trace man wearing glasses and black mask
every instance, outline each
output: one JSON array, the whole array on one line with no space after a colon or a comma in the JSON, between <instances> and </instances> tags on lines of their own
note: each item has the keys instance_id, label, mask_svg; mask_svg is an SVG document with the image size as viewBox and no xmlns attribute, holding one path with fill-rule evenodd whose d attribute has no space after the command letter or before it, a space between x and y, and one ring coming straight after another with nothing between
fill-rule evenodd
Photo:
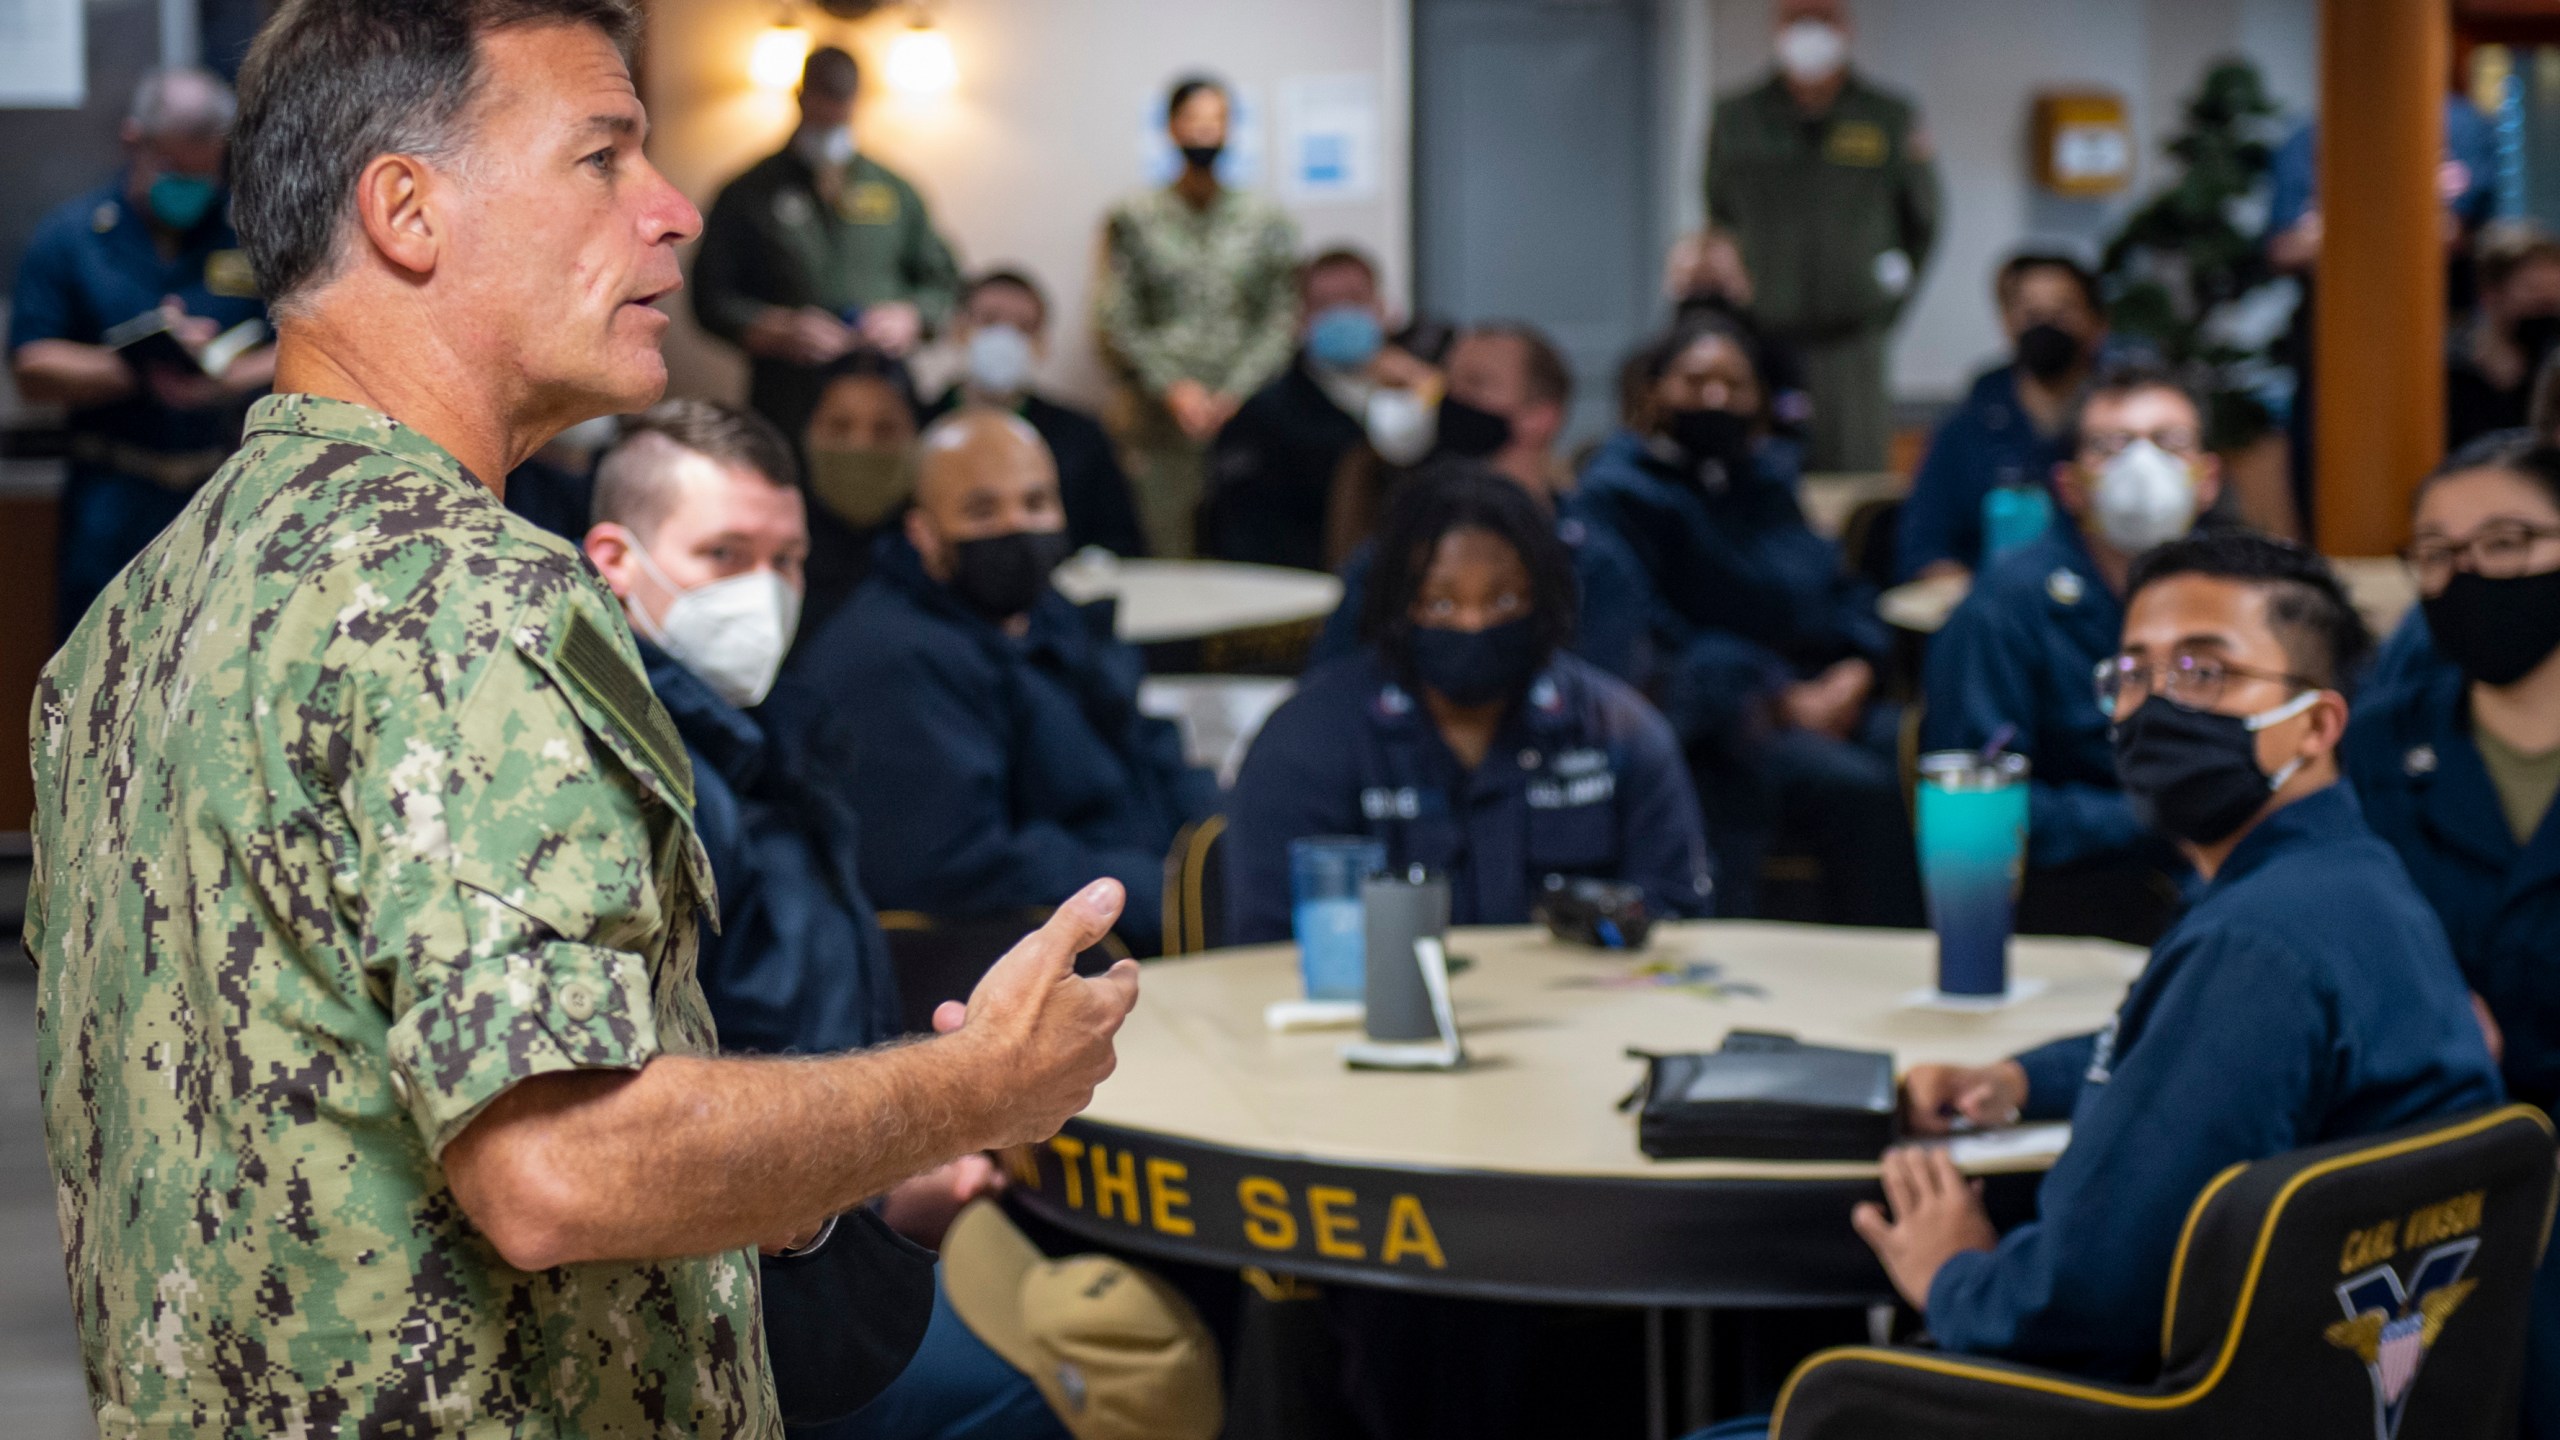
<instances>
[{"instance_id":1,"label":"man wearing glasses and black mask","mask_svg":"<svg viewBox=\"0 0 2560 1440\"><path fill-rule=\"evenodd\" d=\"M2227 1166L2489 1106L2503 1093L2486 1038L2437 919L2340 779L2337 749L2349 715L2340 686L2365 653L2365 631L2325 561L2288 543L2229 531L2166 543L2132 567L2121 648L2096 670L2096 701L2114 717L2115 762L2137 815L2174 840L2208 882L2200 900L2155 947L2109 1027L1983 1068L1918 1066L1906 1080L1906 1115L1914 1134L2068 1116L2073 1139L2039 1189L2037 1219L2000 1237L1942 1150L1889 1151L1882 1175L1888 1206L1861 1205L1852 1220L1943 1349L2040 1363L2095 1378L2141 1381L2157 1369L2165 1281L2183 1216L2206 1183Z\"/></svg>"}]
</instances>

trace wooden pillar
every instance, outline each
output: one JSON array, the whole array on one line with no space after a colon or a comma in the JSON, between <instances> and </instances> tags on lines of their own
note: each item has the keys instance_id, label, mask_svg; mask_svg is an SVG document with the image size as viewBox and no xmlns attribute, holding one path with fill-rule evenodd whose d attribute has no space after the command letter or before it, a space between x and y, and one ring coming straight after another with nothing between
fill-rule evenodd
<instances>
[{"instance_id":1,"label":"wooden pillar","mask_svg":"<svg viewBox=\"0 0 2560 1440\"><path fill-rule=\"evenodd\" d=\"M2315 324L2317 539L2331 555L2387 555L2404 540L2411 489L2442 453L2444 376L2444 211L2438 188L2450 43L2448 0L2324 0L2318 194L2324 230L2318 264Z\"/></svg>"}]
</instances>

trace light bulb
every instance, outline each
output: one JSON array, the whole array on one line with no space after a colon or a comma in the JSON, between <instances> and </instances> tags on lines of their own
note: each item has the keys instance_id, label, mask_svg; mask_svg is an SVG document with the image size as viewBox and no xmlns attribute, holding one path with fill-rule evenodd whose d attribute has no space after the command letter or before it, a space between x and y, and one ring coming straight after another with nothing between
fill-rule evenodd
<instances>
[{"instance_id":1,"label":"light bulb","mask_svg":"<svg viewBox=\"0 0 2560 1440\"><path fill-rule=\"evenodd\" d=\"M749 61L749 77L758 88L771 91L787 91L798 85L810 51L810 38L807 31L795 23L778 22L757 36Z\"/></svg>"},{"instance_id":2,"label":"light bulb","mask_svg":"<svg viewBox=\"0 0 2560 1440\"><path fill-rule=\"evenodd\" d=\"M927 22L918 22L901 31L891 42L886 63L887 80L893 89L912 96L933 96L950 92L958 81L956 61L947 35Z\"/></svg>"}]
</instances>

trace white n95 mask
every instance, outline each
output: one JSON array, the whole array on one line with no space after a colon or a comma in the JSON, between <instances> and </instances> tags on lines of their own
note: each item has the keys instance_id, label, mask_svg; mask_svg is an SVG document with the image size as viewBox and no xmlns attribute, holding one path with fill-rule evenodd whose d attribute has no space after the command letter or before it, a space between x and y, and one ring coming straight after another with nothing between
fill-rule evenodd
<instances>
[{"instance_id":1,"label":"white n95 mask","mask_svg":"<svg viewBox=\"0 0 2560 1440\"><path fill-rule=\"evenodd\" d=\"M1385 462L1405 467L1417 463L1429 453L1437 437L1436 408L1410 389L1380 388L1369 397L1365 407L1364 428L1371 445Z\"/></svg>"},{"instance_id":2,"label":"white n95 mask","mask_svg":"<svg viewBox=\"0 0 2560 1440\"><path fill-rule=\"evenodd\" d=\"M1035 363L1034 346L1022 331L1009 325L989 325L972 332L966 350L967 375L971 384L986 395L1010 397L1022 394L1028 386Z\"/></svg>"},{"instance_id":3,"label":"white n95 mask","mask_svg":"<svg viewBox=\"0 0 2560 1440\"><path fill-rule=\"evenodd\" d=\"M2097 477L2092 504L2098 533L2113 547L2130 556L2186 535L2195 521L2197 510L2196 482L2190 465L2147 439L2137 439L2107 461Z\"/></svg>"},{"instance_id":4,"label":"white n95 mask","mask_svg":"<svg viewBox=\"0 0 2560 1440\"><path fill-rule=\"evenodd\" d=\"M681 591L672 583L644 548L635 545L632 552L657 582L676 596L661 619L652 621L640 604L628 607L638 630L728 702L743 709L757 705L769 694L796 631L802 602L801 594L770 569L760 569Z\"/></svg>"}]
</instances>

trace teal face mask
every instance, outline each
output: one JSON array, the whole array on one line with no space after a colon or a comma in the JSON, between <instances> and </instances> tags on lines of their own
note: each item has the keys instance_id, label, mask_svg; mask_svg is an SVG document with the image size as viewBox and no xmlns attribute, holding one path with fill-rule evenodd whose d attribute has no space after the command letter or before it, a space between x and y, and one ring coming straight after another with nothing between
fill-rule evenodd
<instances>
[{"instance_id":1,"label":"teal face mask","mask_svg":"<svg viewBox=\"0 0 2560 1440\"><path fill-rule=\"evenodd\" d=\"M149 209L155 221L170 231L184 233L193 230L204 218L211 208L219 190L218 182L209 177L163 173L151 183L147 195Z\"/></svg>"}]
</instances>

